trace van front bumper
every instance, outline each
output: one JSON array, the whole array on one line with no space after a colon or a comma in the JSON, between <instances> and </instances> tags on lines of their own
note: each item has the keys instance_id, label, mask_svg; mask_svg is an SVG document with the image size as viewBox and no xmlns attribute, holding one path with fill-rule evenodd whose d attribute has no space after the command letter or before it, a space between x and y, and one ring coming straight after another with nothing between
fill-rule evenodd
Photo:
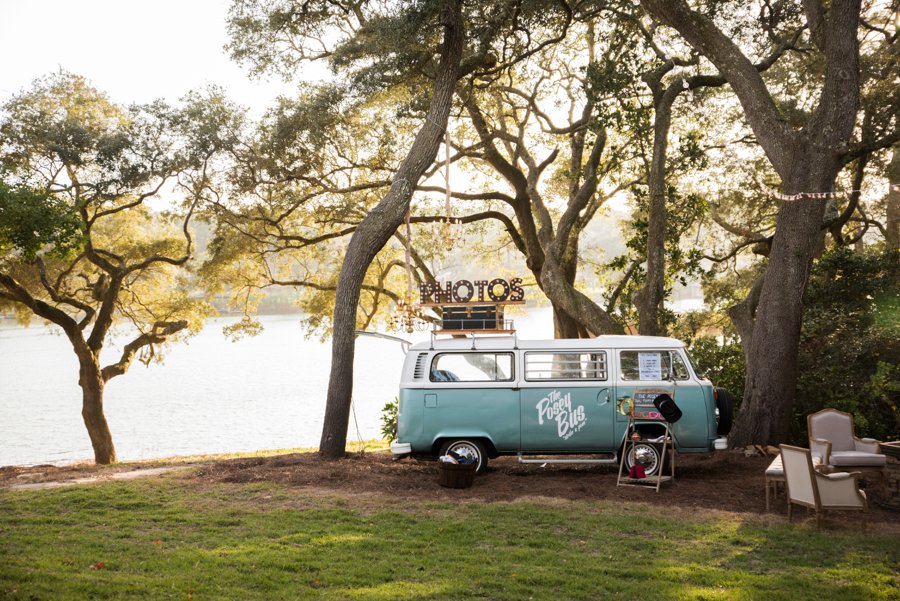
<instances>
[{"instance_id":1,"label":"van front bumper","mask_svg":"<svg viewBox=\"0 0 900 601\"><path fill-rule=\"evenodd\" d=\"M408 456L412 454L411 444L407 443L393 442L391 445L391 451L394 459L400 459L404 457Z\"/></svg>"}]
</instances>

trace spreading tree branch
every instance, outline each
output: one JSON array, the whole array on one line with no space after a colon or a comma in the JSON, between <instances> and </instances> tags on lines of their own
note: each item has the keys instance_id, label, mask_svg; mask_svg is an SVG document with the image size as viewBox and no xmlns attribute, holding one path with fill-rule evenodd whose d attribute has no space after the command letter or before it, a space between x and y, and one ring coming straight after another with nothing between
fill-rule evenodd
<instances>
[{"instance_id":1,"label":"spreading tree branch","mask_svg":"<svg viewBox=\"0 0 900 601\"><path fill-rule=\"evenodd\" d=\"M102 381L107 382L114 377L124 374L130 366L135 356L140 349L163 343L167 338L188 327L188 322L184 320L177 321L158 321L154 323L150 332L143 333L126 345L120 358L116 363L108 365L101 370Z\"/></svg>"}]
</instances>

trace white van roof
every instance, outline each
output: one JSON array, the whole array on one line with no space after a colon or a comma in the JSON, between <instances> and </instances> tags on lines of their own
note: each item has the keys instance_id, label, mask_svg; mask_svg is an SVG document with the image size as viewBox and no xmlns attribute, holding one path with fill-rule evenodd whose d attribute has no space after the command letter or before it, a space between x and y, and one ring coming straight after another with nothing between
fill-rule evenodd
<instances>
[{"instance_id":1,"label":"white van roof","mask_svg":"<svg viewBox=\"0 0 900 601\"><path fill-rule=\"evenodd\" d=\"M666 337L611 335L604 335L595 338L581 339L557 339L535 340L516 339L512 336L487 336L475 337L474 344L476 350L509 350L515 348L527 350L579 349L598 350L614 348L623 349L635 349L684 348L684 343L677 339ZM428 342L417 343L411 347L410 351L445 350L471 350L473 345L473 337L464 338L436 339L432 343Z\"/></svg>"}]
</instances>

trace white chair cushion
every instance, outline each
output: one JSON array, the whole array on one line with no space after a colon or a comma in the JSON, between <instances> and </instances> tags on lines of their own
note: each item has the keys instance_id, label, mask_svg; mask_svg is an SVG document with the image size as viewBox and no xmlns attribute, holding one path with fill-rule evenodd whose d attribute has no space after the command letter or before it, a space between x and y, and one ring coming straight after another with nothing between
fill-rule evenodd
<instances>
[{"instance_id":1,"label":"white chair cushion","mask_svg":"<svg viewBox=\"0 0 900 601\"><path fill-rule=\"evenodd\" d=\"M778 477L784 477L784 470L780 453L775 458L770 464L765 471L765 475L771 477L773 476Z\"/></svg>"},{"instance_id":2,"label":"white chair cushion","mask_svg":"<svg viewBox=\"0 0 900 601\"><path fill-rule=\"evenodd\" d=\"M869 453L857 451L840 451L836 452L832 451L830 458L830 464L834 466L849 467L853 466L866 467L883 467L886 463L886 456L882 454Z\"/></svg>"},{"instance_id":3,"label":"white chair cushion","mask_svg":"<svg viewBox=\"0 0 900 601\"><path fill-rule=\"evenodd\" d=\"M764 474L769 477L784 477L784 470L781 456L779 453L773 460L767 468ZM818 466L822 464L822 458L820 454L812 453L811 455L813 466Z\"/></svg>"}]
</instances>

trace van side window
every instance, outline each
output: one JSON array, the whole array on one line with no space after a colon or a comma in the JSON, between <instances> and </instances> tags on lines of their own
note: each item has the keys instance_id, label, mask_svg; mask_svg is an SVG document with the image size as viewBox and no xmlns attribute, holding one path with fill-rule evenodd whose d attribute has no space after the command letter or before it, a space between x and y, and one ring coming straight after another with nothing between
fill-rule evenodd
<instances>
[{"instance_id":1,"label":"van side window","mask_svg":"<svg viewBox=\"0 0 900 601\"><path fill-rule=\"evenodd\" d=\"M620 372L622 380L649 381L667 380L671 377L677 380L689 380L689 373L685 364L677 351L620 351Z\"/></svg>"},{"instance_id":2,"label":"van side window","mask_svg":"<svg viewBox=\"0 0 900 601\"><path fill-rule=\"evenodd\" d=\"M444 353L436 355L431 364L430 381L435 382L484 382L511 381L513 377L513 353L478 353L466 352L464 353Z\"/></svg>"},{"instance_id":3,"label":"van side window","mask_svg":"<svg viewBox=\"0 0 900 601\"><path fill-rule=\"evenodd\" d=\"M525 378L529 381L554 380L607 380L607 366L606 351L588 353L544 353L526 352L525 357Z\"/></svg>"}]
</instances>

